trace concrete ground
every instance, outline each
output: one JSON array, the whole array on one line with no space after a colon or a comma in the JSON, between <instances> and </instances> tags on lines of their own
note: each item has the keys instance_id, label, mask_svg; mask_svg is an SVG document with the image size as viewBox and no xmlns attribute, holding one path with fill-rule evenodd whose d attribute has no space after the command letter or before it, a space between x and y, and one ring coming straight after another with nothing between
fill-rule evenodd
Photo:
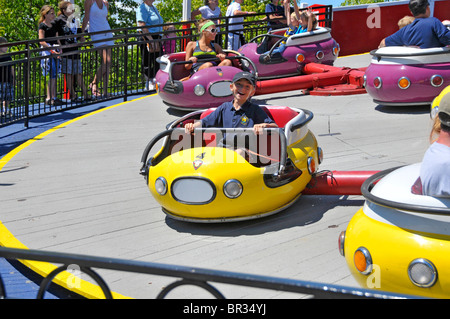
<instances>
[{"instance_id":1,"label":"concrete ground","mask_svg":"<svg viewBox=\"0 0 450 319\"><path fill-rule=\"evenodd\" d=\"M2 170L2 204L0 220L17 239L29 248L206 268L358 287L338 250L338 235L363 203L363 196L320 196L304 195L292 206L281 213L257 220L223 224L196 224L177 221L167 217L150 194L139 171L140 158L147 143L169 123L185 113L169 109L156 94L147 97L105 109L76 120L38 139L9 159ZM428 107L385 107L375 104L368 94L340 96L311 96L294 91L268 95L256 96L254 100L264 104L298 107L312 110L315 119L308 125L325 152L321 170L381 170L400 165L420 162L428 144L428 137L431 126ZM171 278L98 270L113 291L131 298L154 298L162 288L175 280ZM228 298L286 298L299 297L292 294L217 284L217 288ZM336 66L365 67L370 63L370 54L338 58ZM168 296L179 298L199 298L210 297L208 293L195 288L179 288Z\"/></svg>"}]
</instances>

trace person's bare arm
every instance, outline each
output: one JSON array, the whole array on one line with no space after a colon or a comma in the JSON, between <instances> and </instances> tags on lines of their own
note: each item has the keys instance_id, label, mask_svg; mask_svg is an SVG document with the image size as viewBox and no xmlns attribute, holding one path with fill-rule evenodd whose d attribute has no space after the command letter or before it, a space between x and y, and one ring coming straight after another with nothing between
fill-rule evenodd
<instances>
[{"instance_id":1,"label":"person's bare arm","mask_svg":"<svg viewBox=\"0 0 450 319\"><path fill-rule=\"evenodd\" d=\"M93 1L92 3L93 0L86 0L84 3L84 8L85 14L83 20L81 30L82 28L82 32L85 32L85 30L89 21L90 15L90 9L92 5Z\"/></svg>"}]
</instances>

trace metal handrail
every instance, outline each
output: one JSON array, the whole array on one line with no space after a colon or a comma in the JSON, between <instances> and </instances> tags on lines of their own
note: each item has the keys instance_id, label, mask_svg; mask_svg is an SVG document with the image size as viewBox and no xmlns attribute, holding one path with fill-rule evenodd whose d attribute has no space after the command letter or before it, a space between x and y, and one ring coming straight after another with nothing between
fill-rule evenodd
<instances>
[{"instance_id":1,"label":"metal handrail","mask_svg":"<svg viewBox=\"0 0 450 319\"><path fill-rule=\"evenodd\" d=\"M87 270L87 274L92 275L102 283L102 289L108 299L114 298L106 282L91 269L96 268L127 272L143 274L182 278L167 286L158 294L157 298L163 298L171 291L177 287L187 284L196 285L205 289L211 293L217 298L225 298L222 293L210 284L211 282L296 293L301 294L312 295L317 298L351 298L358 299L367 298L390 299L421 298L417 296L404 295L381 291L356 288L308 281L234 272L192 267L131 260L64 253L36 250L0 247L0 257L9 259L26 260L63 264L65 266L59 268L48 275L41 285L38 297L42 299L44 290L57 272L70 265L78 265L80 269ZM1 289L4 284L0 276L0 298L7 298L6 293Z\"/></svg>"}]
</instances>

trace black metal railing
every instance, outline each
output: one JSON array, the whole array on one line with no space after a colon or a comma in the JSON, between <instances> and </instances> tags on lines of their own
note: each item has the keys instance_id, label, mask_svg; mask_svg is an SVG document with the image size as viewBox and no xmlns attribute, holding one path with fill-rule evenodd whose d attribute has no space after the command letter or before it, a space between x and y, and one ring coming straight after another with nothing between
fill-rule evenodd
<instances>
[{"instance_id":1,"label":"black metal railing","mask_svg":"<svg viewBox=\"0 0 450 319\"><path fill-rule=\"evenodd\" d=\"M75 265L78 269L91 277L100 287L106 299L112 299L113 295L107 284L103 279L93 268L105 269L123 272L163 276L176 278L174 282L161 288L157 296L145 296L149 298L163 299L175 288L185 285L194 285L204 289L218 299L225 299L224 295L210 283L217 283L287 292L310 296L316 298L339 298L343 299L378 298L387 299L410 298L420 298L415 296L402 295L376 290L371 290L299 280L275 277L207 269L139 261L81 255L34 250L0 247L0 257L12 260L26 260L62 264L45 277L41 283L36 298L43 299L46 291L55 276ZM0 276L0 298L7 298L5 286Z\"/></svg>"},{"instance_id":2,"label":"black metal railing","mask_svg":"<svg viewBox=\"0 0 450 319\"><path fill-rule=\"evenodd\" d=\"M77 49L80 59L82 70L81 76L71 80L75 83L73 91L68 86L70 79L59 71L62 60L73 57L74 52L65 52L60 54L42 55L48 49L40 48L39 39L4 44L0 44L0 47L8 47L12 61L0 62L0 72L5 72L9 68L13 69L14 76L9 86L1 88L11 95L10 99L0 94L0 105L5 103L0 114L0 126L23 120L26 128L30 119L42 115L86 105L102 101L120 98L126 101L130 95L145 94L151 91L146 85L146 75L152 77L152 74L145 74L144 66L149 65L156 69L156 59L160 54L169 53L163 49L168 41L174 41L176 52L184 51L185 47L188 42L197 38L197 29L194 21L170 23L175 27L175 37L167 39L165 37L174 31L164 31L162 39L142 41L140 27L131 27L112 30L113 34L114 45L101 48L110 50L111 56L111 63L107 65L109 71L107 79L107 85L99 82L98 90L100 95L92 97L92 91L89 86L93 79L96 72L102 64L102 51L94 47L95 42L90 40L90 36L100 32L77 35L78 43L62 45L57 49ZM266 13L258 13L245 16L243 33L246 41L268 31ZM223 48L227 49L227 36L230 25L228 16L220 18L218 39ZM320 11L319 20L319 25L331 28L331 6L322 6L314 9ZM45 61L56 61L51 71L57 71L56 84L49 80L49 76L44 74L42 65ZM143 54L150 43L159 43L162 50L157 54ZM47 97L47 88L55 86L57 103L46 103ZM62 36L45 40L61 41L75 36Z\"/></svg>"}]
</instances>

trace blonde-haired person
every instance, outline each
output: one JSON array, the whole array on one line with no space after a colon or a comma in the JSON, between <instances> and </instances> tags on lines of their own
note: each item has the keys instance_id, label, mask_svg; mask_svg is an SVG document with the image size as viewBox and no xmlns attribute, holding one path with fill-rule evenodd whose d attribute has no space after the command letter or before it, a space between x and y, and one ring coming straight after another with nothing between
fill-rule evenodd
<instances>
[{"instance_id":1,"label":"blonde-haired person","mask_svg":"<svg viewBox=\"0 0 450 319\"><path fill-rule=\"evenodd\" d=\"M194 63L185 64L186 69L191 70L191 74L203 69L217 65L222 66L231 66L231 60L226 59L226 55L219 44L212 42L215 38L217 31L216 27L213 21L209 20L201 20L198 24L198 29L200 36L199 40L189 42L186 47L186 54L185 61L191 61ZM210 59L215 57L219 58L221 62L212 61L202 62L201 59Z\"/></svg>"},{"instance_id":2,"label":"blonde-haired person","mask_svg":"<svg viewBox=\"0 0 450 319\"><path fill-rule=\"evenodd\" d=\"M54 26L53 22L55 19L55 11L53 7L49 5L44 5L40 11L38 30L38 35L41 47L49 49L45 51L41 51L41 55L44 56L52 54L59 54L59 50L53 47L59 45L58 40L48 40L48 38L53 38L58 36L57 30ZM56 106L62 105L62 102L57 97L56 91L57 77L60 65L59 62L59 58L51 57L41 60L41 66L43 70L43 75L45 76L49 75L49 82L47 86L47 97L44 104Z\"/></svg>"},{"instance_id":3,"label":"blonde-haired person","mask_svg":"<svg viewBox=\"0 0 450 319\"><path fill-rule=\"evenodd\" d=\"M92 44L101 53L102 62L96 73L92 82L89 86L91 89L94 97L108 97L108 86L111 63L111 50L110 46L114 45L113 36L111 32L106 32L102 33L91 35L91 40L96 42ZM85 15L82 24L82 33L86 30L89 24L89 32L93 33L101 31L107 31L111 30L108 20L109 3L105 0L85 0L84 5ZM103 89L101 92L98 86L99 82L103 82Z\"/></svg>"},{"instance_id":4,"label":"blonde-haired person","mask_svg":"<svg viewBox=\"0 0 450 319\"><path fill-rule=\"evenodd\" d=\"M406 26L407 25L411 24L415 19L413 16L405 16L398 21L398 25L399 29L400 29Z\"/></svg>"},{"instance_id":5,"label":"blonde-haired person","mask_svg":"<svg viewBox=\"0 0 450 319\"><path fill-rule=\"evenodd\" d=\"M317 20L310 7L305 11L300 12L297 4L296 0L293 0L294 12L290 13L290 1L286 0L284 3L285 14L287 18L288 28L284 35L287 38L293 35L299 34L312 31L317 27ZM282 54L286 48L286 41L282 41L278 47L272 51L273 55L277 53ZM270 56L266 54L264 57L264 62L270 60Z\"/></svg>"}]
</instances>

